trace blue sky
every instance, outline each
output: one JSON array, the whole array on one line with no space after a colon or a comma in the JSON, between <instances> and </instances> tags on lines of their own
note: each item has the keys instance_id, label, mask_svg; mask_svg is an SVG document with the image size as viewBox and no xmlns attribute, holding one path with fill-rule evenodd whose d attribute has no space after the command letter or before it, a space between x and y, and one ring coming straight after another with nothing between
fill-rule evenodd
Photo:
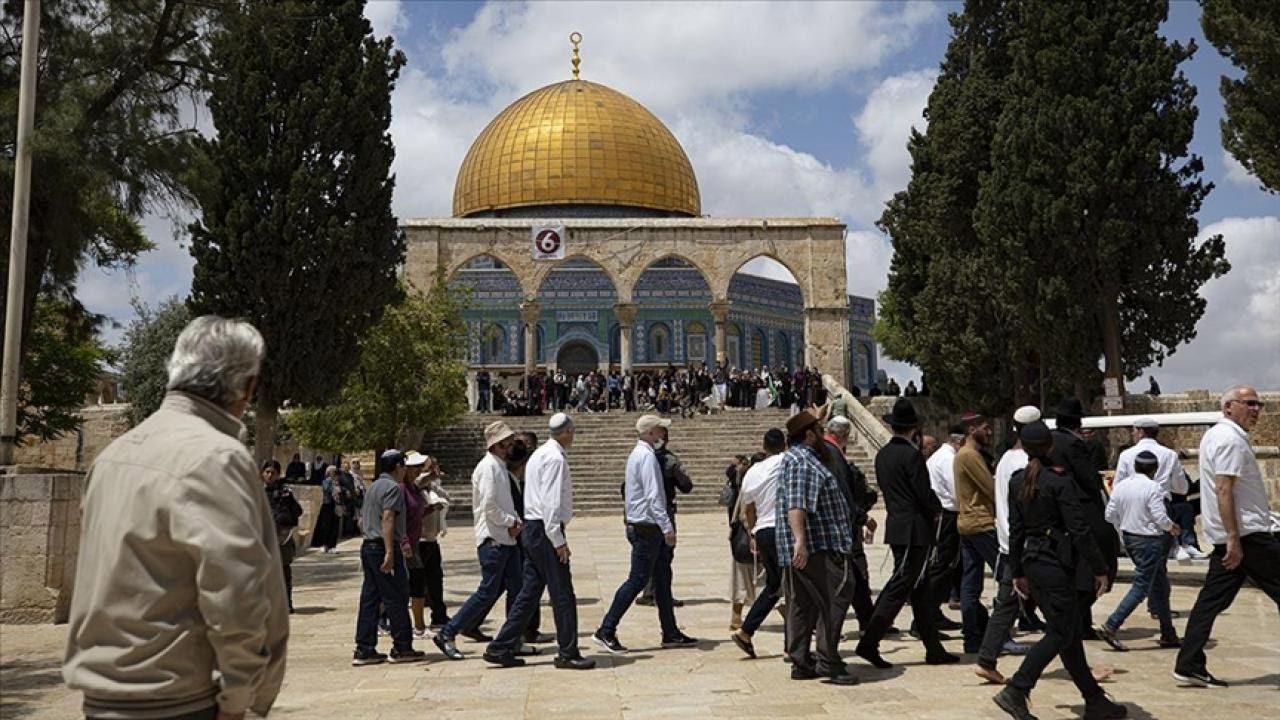
<instances>
[{"instance_id":1,"label":"blue sky","mask_svg":"<svg viewBox=\"0 0 1280 720\"><path fill-rule=\"evenodd\" d=\"M403 2L376 0L366 10L378 34L392 34L409 58L394 99L393 137L397 146L395 210L400 217L447 216L458 165L475 134L503 107L532 89L569 77L569 32L582 31L582 76L631 95L668 123L691 157L702 191L704 212L717 216L836 215L849 224L848 265L851 292L872 296L884 287L891 249L874 225L884 201L910 178L905 142L911 127L924 128L922 111L949 37L946 13L958 3L901 2L775 3L533 3ZM1218 127L1223 107L1217 90L1220 76L1235 71L1201 36L1197 2L1175 1L1163 32L1173 40L1195 39L1201 50L1182 68L1199 90L1200 115L1192 148L1205 159L1205 176L1216 184L1200 215L1202 231L1224 233L1236 271L1204 288L1210 304L1198 338L1154 372L1168 390L1247 382L1280 389L1280 324L1273 321L1280 294L1280 197L1265 194L1221 149ZM132 291L150 302L189 289L190 262L165 218L151 217L145 225L159 246L132 272ZM89 270L82 280L83 293L89 306L126 322L132 314L121 276ZM911 368L885 362L899 379L916 375ZM760 262L752 270L775 275L776 269Z\"/></svg>"}]
</instances>

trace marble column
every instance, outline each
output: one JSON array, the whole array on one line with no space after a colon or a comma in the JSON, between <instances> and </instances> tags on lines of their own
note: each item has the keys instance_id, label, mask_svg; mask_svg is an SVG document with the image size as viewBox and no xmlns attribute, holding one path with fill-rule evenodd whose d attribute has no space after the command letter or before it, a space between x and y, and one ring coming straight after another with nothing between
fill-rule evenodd
<instances>
[{"instance_id":1,"label":"marble column","mask_svg":"<svg viewBox=\"0 0 1280 720\"><path fill-rule=\"evenodd\" d=\"M731 305L728 300L713 301L708 307L713 317L715 328L715 352L716 362L726 368L730 367L727 361L727 327L728 315Z\"/></svg>"},{"instance_id":2,"label":"marble column","mask_svg":"<svg viewBox=\"0 0 1280 720\"><path fill-rule=\"evenodd\" d=\"M624 374L631 372L633 367L632 344L632 335L638 307L632 303L620 303L613 306L614 313L619 325L619 344L621 367Z\"/></svg>"},{"instance_id":3,"label":"marble column","mask_svg":"<svg viewBox=\"0 0 1280 720\"><path fill-rule=\"evenodd\" d=\"M537 348L536 340L537 324L541 311L540 305L535 302L525 302L520 305L521 316L524 324L524 345L525 349L524 366L524 372L526 379L526 389L528 386L528 378L535 373L537 362L536 352Z\"/></svg>"}]
</instances>

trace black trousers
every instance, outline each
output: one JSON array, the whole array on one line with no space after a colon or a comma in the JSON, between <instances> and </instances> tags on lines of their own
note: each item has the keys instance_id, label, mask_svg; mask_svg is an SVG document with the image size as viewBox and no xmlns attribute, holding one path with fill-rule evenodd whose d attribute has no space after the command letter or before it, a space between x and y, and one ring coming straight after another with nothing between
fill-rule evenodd
<instances>
[{"instance_id":1,"label":"black trousers","mask_svg":"<svg viewBox=\"0 0 1280 720\"><path fill-rule=\"evenodd\" d=\"M928 653L945 653L940 641L936 625L937 604L932 596L928 585L922 577L929 554L929 545L901 545L893 544L891 548L895 565L894 572L877 599L869 626L864 632L858 646L876 650L880 642L904 605L910 600L918 634Z\"/></svg>"},{"instance_id":2,"label":"black trousers","mask_svg":"<svg viewBox=\"0 0 1280 720\"><path fill-rule=\"evenodd\" d=\"M849 558L840 554L821 552L811 555L802 571L790 566L786 569L787 577L784 584L787 597L786 650L795 667L815 668L820 674L829 676L843 673L845 666L838 653L844 618L851 599L855 571ZM816 629L817 652L816 667L811 648L811 639Z\"/></svg>"},{"instance_id":3,"label":"black trousers","mask_svg":"<svg viewBox=\"0 0 1280 720\"><path fill-rule=\"evenodd\" d=\"M1029 694L1050 662L1058 656L1072 679L1086 701L1103 693L1086 662L1079 619L1080 607L1092 594L1076 590L1075 573L1053 563L1031 559L1025 565L1026 576L1031 586L1031 592L1045 616L1047 627L1045 633L1024 658L1021 666L1007 684Z\"/></svg>"},{"instance_id":4,"label":"black trousers","mask_svg":"<svg viewBox=\"0 0 1280 720\"><path fill-rule=\"evenodd\" d=\"M292 576L292 563L296 555L296 540L291 536L288 541L280 546L280 550L282 562L282 568L286 589L286 595L290 611L293 611L292 587L293 589Z\"/></svg>"},{"instance_id":5,"label":"black trousers","mask_svg":"<svg viewBox=\"0 0 1280 720\"><path fill-rule=\"evenodd\" d=\"M1198 673L1206 671L1206 656L1204 650L1217 615L1230 607L1245 580L1250 579L1280 607L1280 540L1270 533L1261 532L1242 536L1243 561L1233 570L1227 569L1223 563L1226 545L1215 545L1210 557L1210 565L1203 585L1189 616L1175 668L1178 673Z\"/></svg>"},{"instance_id":6,"label":"black trousers","mask_svg":"<svg viewBox=\"0 0 1280 720\"><path fill-rule=\"evenodd\" d=\"M506 621L488 648L489 652L499 655L512 653L521 645L521 638L539 612L539 606L544 590L549 590L552 600L560 657L579 657L576 601L569 564L560 562L554 547L545 532L543 520L529 519L521 536L524 540L522 547L525 553L522 585Z\"/></svg>"},{"instance_id":7,"label":"black trousers","mask_svg":"<svg viewBox=\"0 0 1280 720\"><path fill-rule=\"evenodd\" d=\"M434 626L442 626L448 623L449 619L446 605L443 599L443 581L444 577L441 550L438 542L422 540L419 544L419 554L424 566L426 578L426 601L431 610L431 617L430 624Z\"/></svg>"},{"instance_id":8,"label":"black trousers","mask_svg":"<svg viewBox=\"0 0 1280 720\"><path fill-rule=\"evenodd\" d=\"M957 525L958 513L943 509L939 523L938 537L933 557L927 569L926 580L931 601L936 608L951 597L953 588L957 588L962 575L962 550Z\"/></svg>"},{"instance_id":9,"label":"black trousers","mask_svg":"<svg viewBox=\"0 0 1280 720\"><path fill-rule=\"evenodd\" d=\"M872 616L874 612L874 603L871 596L869 577L869 567L864 546L860 541L855 540L851 555L857 582L854 587L851 603L860 630L865 633L869 629ZM858 527L854 529L855 539L861 534L862 528Z\"/></svg>"}]
</instances>

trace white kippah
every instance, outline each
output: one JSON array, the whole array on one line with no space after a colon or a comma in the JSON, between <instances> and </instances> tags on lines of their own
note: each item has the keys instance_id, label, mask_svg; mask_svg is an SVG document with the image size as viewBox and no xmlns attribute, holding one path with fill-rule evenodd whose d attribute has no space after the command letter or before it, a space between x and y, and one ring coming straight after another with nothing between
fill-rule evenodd
<instances>
[{"instance_id":1,"label":"white kippah","mask_svg":"<svg viewBox=\"0 0 1280 720\"><path fill-rule=\"evenodd\" d=\"M573 421L568 415L562 412L557 412L550 418L549 425L550 432L556 432L565 429L571 425Z\"/></svg>"},{"instance_id":2,"label":"white kippah","mask_svg":"<svg viewBox=\"0 0 1280 720\"><path fill-rule=\"evenodd\" d=\"M1036 406L1029 405L1018 408L1013 417L1015 423L1021 426L1024 426L1037 421L1041 419L1041 412Z\"/></svg>"}]
</instances>

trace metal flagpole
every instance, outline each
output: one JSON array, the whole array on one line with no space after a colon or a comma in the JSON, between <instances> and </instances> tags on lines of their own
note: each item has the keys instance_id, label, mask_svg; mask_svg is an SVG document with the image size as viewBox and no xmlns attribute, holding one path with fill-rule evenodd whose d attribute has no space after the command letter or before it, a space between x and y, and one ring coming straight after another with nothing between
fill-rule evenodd
<instances>
[{"instance_id":1,"label":"metal flagpole","mask_svg":"<svg viewBox=\"0 0 1280 720\"><path fill-rule=\"evenodd\" d=\"M17 438L17 410L20 376L20 347L24 301L32 152L30 144L34 115L40 8L40 0L26 0L24 4L23 33L14 187L6 307L3 366L0 378L0 466L13 464Z\"/></svg>"}]
</instances>

